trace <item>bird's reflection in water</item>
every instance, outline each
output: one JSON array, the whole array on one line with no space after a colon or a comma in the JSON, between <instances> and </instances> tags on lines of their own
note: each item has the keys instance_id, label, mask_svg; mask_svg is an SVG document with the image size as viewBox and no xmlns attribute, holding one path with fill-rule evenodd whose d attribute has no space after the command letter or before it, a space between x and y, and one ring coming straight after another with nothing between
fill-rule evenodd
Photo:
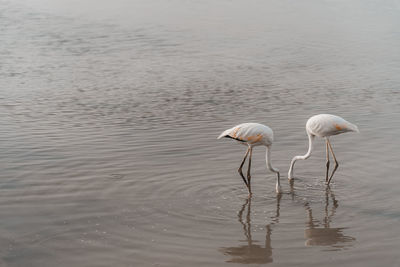
<instances>
[{"instance_id":1,"label":"bird's reflection in water","mask_svg":"<svg viewBox=\"0 0 400 267\"><path fill-rule=\"evenodd\" d=\"M327 246L331 248L328 250L339 250L347 248L353 246L354 237L346 236L343 231L347 228L335 228L330 226L333 218L339 205L332 190L327 186L325 194L325 201L324 216L323 220L318 220L313 217L313 212L309 203L305 203L305 207L308 213L308 220L306 224L305 235L306 240L305 245L308 246Z\"/></svg>"},{"instance_id":2,"label":"bird's reflection in water","mask_svg":"<svg viewBox=\"0 0 400 267\"><path fill-rule=\"evenodd\" d=\"M243 228L244 235L246 239L240 242L246 242L246 244L234 247L225 247L220 249L221 252L231 257L227 262L247 264L265 264L273 262L272 254L271 239L271 235L272 231L271 227L275 224L279 222L279 210L280 204L281 194L277 194L277 199L276 214L272 218L272 222L265 226L266 230L265 242L264 246L262 245L254 244L260 242L256 240L253 240L252 236L251 225L251 198L246 199L246 200L238 214L238 221L242 224ZM245 221L243 218L245 212Z\"/></svg>"}]
</instances>

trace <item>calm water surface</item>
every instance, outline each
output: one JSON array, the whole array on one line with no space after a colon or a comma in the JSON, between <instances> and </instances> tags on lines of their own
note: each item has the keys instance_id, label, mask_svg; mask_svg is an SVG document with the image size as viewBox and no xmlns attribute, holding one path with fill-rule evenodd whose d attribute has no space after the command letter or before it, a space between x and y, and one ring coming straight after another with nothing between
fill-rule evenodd
<instances>
[{"instance_id":1,"label":"calm water surface","mask_svg":"<svg viewBox=\"0 0 400 267\"><path fill-rule=\"evenodd\" d=\"M244 264L278 266L400 266L400 176L399 158L400 144L400 6L397 1L352 0L260 1L128 0L100 1L0 0L0 178L0 266L240 266ZM236 170L246 149L230 140L215 139L224 129L245 121L265 123L274 129L273 164L281 170L284 193L278 198L274 192L275 175L265 169L264 149L257 148L253 156L253 198L249 200L244 186ZM331 138L340 166L329 189L323 183L325 173L324 142L318 139L315 152L309 160L297 163L295 171L296 178L292 187L285 178L293 155L306 153L307 141L304 126L308 117L318 113L335 113L358 125L361 134L347 134Z\"/></svg>"}]
</instances>

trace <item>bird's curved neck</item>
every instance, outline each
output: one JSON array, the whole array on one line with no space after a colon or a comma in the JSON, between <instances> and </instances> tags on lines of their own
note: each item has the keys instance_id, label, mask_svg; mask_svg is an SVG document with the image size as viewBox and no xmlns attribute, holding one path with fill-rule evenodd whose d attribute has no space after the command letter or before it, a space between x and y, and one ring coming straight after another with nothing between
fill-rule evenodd
<instances>
[{"instance_id":1,"label":"bird's curved neck","mask_svg":"<svg viewBox=\"0 0 400 267\"><path fill-rule=\"evenodd\" d=\"M270 148L268 145L266 148L266 162L268 169L275 173L278 173L279 171L279 170L272 167L271 162L271 155Z\"/></svg>"},{"instance_id":2,"label":"bird's curved neck","mask_svg":"<svg viewBox=\"0 0 400 267\"><path fill-rule=\"evenodd\" d=\"M266 149L266 162L268 169L277 174L276 187L276 191L277 193L281 193L280 179L280 175L279 170L272 167L271 161L271 157L270 146L267 146Z\"/></svg>"},{"instance_id":3,"label":"bird's curved neck","mask_svg":"<svg viewBox=\"0 0 400 267\"><path fill-rule=\"evenodd\" d=\"M310 157L313 150L313 142L315 137L316 136L310 133L306 133L308 134L309 142L309 146L308 150L306 154L302 156L296 156L292 159L288 175L288 178L291 179L293 178L293 168L296 161L300 159L303 160L304 160Z\"/></svg>"},{"instance_id":4,"label":"bird's curved neck","mask_svg":"<svg viewBox=\"0 0 400 267\"><path fill-rule=\"evenodd\" d=\"M302 159L304 160L310 157L313 150L313 143L315 136L315 135L308 133L309 142L309 146L308 150L306 154L302 156L298 156L297 155L298 159Z\"/></svg>"}]
</instances>

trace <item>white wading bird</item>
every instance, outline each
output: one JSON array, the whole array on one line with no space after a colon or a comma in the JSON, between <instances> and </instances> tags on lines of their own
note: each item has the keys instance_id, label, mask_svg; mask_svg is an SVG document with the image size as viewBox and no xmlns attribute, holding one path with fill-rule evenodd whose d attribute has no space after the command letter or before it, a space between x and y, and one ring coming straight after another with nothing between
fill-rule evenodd
<instances>
[{"instance_id":1,"label":"white wading bird","mask_svg":"<svg viewBox=\"0 0 400 267\"><path fill-rule=\"evenodd\" d=\"M242 144L249 146L246 152L243 160L239 167L238 171L248 189L250 197L252 193L251 190L251 177L250 173L252 152L254 146L266 146L266 162L268 169L275 173L277 173L276 192L279 193L281 192L280 181L280 177L279 170L272 167L270 157L270 153L271 147L273 140L273 131L267 126L257 123L244 123L233 127L223 132L218 138L219 139L223 137L231 138L237 140ZM248 155L249 155L248 167L247 174L247 181L242 172L242 168Z\"/></svg>"},{"instance_id":2,"label":"white wading bird","mask_svg":"<svg viewBox=\"0 0 400 267\"><path fill-rule=\"evenodd\" d=\"M349 122L338 116L327 114L321 114L310 117L306 124L306 130L308 135L309 141L309 147L308 151L305 155L301 156L296 156L292 159L288 175L289 180L293 179L293 169L295 162L299 159L304 160L310 157L313 149L313 143L315 136L321 137L326 139L326 182L328 186L333 176L339 165L334 154L329 138L330 136L339 134L347 132L359 132L357 126ZM331 175L328 180L329 166L329 150L331 151L335 164L334 170L332 171Z\"/></svg>"}]
</instances>

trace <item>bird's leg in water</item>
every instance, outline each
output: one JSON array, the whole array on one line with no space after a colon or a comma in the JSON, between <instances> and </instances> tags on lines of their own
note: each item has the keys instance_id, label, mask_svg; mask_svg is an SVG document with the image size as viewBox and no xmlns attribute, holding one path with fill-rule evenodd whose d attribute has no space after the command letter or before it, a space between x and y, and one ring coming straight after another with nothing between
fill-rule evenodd
<instances>
[{"instance_id":1,"label":"bird's leg in water","mask_svg":"<svg viewBox=\"0 0 400 267\"><path fill-rule=\"evenodd\" d=\"M242 168L244 164L250 150L250 147L249 147L246 152L242 162L238 170L238 171L244 182L247 188L249 188L249 186L246 179L245 178L242 172Z\"/></svg>"},{"instance_id":2,"label":"bird's leg in water","mask_svg":"<svg viewBox=\"0 0 400 267\"><path fill-rule=\"evenodd\" d=\"M251 167L252 151L252 147L249 147L249 154L250 152L248 165L247 176L248 186L249 194L251 197L252 192L251 191L251 178L250 171Z\"/></svg>"},{"instance_id":3,"label":"bird's leg in water","mask_svg":"<svg viewBox=\"0 0 400 267\"><path fill-rule=\"evenodd\" d=\"M328 138L326 138L326 183L328 183L329 166L330 164L329 157L329 153Z\"/></svg>"},{"instance_id":4,"label":"bird's leg in water","mask_svg":"<svg viewBox=\"0 0 400 267\"><path fill-rule=\"evenodd\" d=\"M331 141L327 140L328 144L334 160L335 162L335 166L327 183L329 185L332 178L339 165L337 161L330 142Z\"/></svg>"}]
</instances>

